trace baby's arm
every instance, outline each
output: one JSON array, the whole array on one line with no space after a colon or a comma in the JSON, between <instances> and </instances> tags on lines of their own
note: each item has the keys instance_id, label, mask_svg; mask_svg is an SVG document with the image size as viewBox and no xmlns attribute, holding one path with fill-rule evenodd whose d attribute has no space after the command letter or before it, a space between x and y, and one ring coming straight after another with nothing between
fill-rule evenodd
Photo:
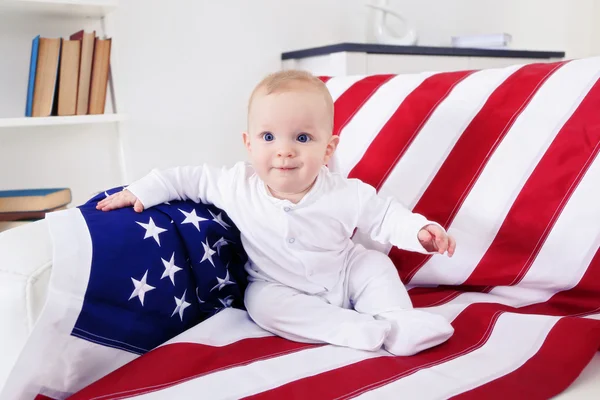
<instances>
[{"instance_id":1,"label":"baby's arm","mask_svg":"<svg viewBox=\"0 0 600 400\"><path fill-rule=\"evenodd\" d=\"M427 254L438 252L443 253L447 250L450 257L454 251L454 239L447 235L443 227L437 223L429 220L422 215L412 212L392 197L384 198L378 195L373 187L357 180L356 179L358 207L358 216L357 227L362 231L369 234L372 239L381 243L389 243L402 249ZM432 242L432 249L427 249L423 244Z\"/></svg>"},{"instance_id":2,"label":"baby's arm","mask_svg":"<svg viewBox=\"0 0 600 400\"><path fill-rule=\"evenodd\" d=\"M154 169L148 175L133 183L125 191L112 195L98 203L97 208L104 211L134 205L134 210L140 212L145 208L149 208L158 204L174 200L185 200L189 199L196 202L202 202L222 206L223 191L227 191L231 187L230 183L233 173L233 169L219 168L204 165L200 166L179 167L163 170Z\"/></svg>"}]
</instances>

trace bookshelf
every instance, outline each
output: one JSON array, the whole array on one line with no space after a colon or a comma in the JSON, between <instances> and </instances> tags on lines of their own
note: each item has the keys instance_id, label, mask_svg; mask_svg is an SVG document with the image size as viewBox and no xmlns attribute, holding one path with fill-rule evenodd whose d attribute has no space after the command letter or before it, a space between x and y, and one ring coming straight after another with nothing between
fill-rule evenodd
<instances>
[{"instance_id":1,"label":"bookshelf","mask_svg":"<svg viewBox=\"0 0 600 400\"><path fill-rule=\"evenodd\" d=\"M119 0L0 0L0 190L52 187L70 187L73 195L72 207L84 202L97 192L126 183L125 159L123 145L123 127L126 117L116 106L115 73L117 38L113 29L106 29L114 26L114 13L118 10ZM95 31L97 37L112 37L111 68L104 115L89 115L37 117L24 117L32 40L35 36L68 38L71 34L83 29L87 32Z\"/></svg>"},{"instance_id":2,"label":"bookshelf","mask_svg":"<svg viewBox=\"0 0 600 400\"><path fill-rule=\"evenodd\" d=\"M127 118L122 114L106 114L102 115L69 116L38 117L36 118L29 117L15 118L0 118L0 128L34 127L57 126L77 125L88 124L99 124L116 123L124 121Z\"/></svg>"}]
</instances>

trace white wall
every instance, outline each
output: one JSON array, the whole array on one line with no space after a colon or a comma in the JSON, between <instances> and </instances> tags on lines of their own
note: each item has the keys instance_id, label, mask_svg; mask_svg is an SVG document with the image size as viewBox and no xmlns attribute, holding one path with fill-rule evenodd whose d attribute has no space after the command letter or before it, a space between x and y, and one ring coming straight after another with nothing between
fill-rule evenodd
<instances>
[{"instance_id":1,"label":"white wall","mask_svg":"<svg viewBox=\"0 0 600 400\"><path fill-rule=\"evenodd\" d=\"M197 163L230 164L245 157L239 133L245 129L246 102L251 89L262 76L280 68L280 52L341 42L364 42L373 40L365 0L121 0L119 9L107 21L113 32L114 62L120 111L128 112L131 118L124 132L125 147L129 181L141 176L154 167ZM514 36L513 48L544 50L564 50L569 58L600 54L600 0L390 0L391 6L406 15L417 27L422 45L447 45L453 34L487 32L509 32ZM0 129L0 189L30 187L67 186L74 188L74 204L79 204L95 192L121 183L116 155L117 137L112 126L74 126L44 129ZM26 16L20 19L0 13L0 117L21 117L24 108L31 40L37 33L46 36L63 36L94 23L80 20L56 20Z\"/></svg>"},{"instance_id":2,"label":"white wall","mask_svg":"<svg viewBox=\"0 0 600 400\"><path fill-rule=\"evenodd\" d=\"M501 1L483 0L422 0L418 1L406 0L389 0L389 6L401 13L413 23L419 32L419 45L446 46L450 44L450 37L459 34L472 34L496 32L510 33L513 37L512 48L518 49L566 51L568 58L584 57L594 54L600 54L600 40L598 26L600 22L600 0L505 0ZM347 24L345 34L359 40L363 37L373 41L372 31L363 22L372 11L364 6L367 0L348 0L345 15L354 22ZM364 30L359 32L356 28L363 26Z\"/></svg>"},{"instance_id":3,"label":"white wall","mask_svg":"<svg viewBox=\"0 0 600 400\"><path fill-rule=\"evenodd\" d=\"M245 127L246 100L253 86L263 75L280 68L280 52L347 41L361 42L370 41L372 37L365 0L225 0L215 1L179 0L167 2L162 0L122 0L120 9L115 16L118 47L121 104L132 117L126 137L126 150L130 180L138 178L152 168L206 162L217 164L230 164L245 157L239 134ZM421 45L448 45L451 35L488 32L507 32L513 35L513 48L521 49L566 51L568 58L582 57L600 53L600 1L596 0L392 0L390 5L407 16L418 27Z\"/></svg>"},{"instance_id":4,"label":"white wall","mask_svg":"<svg viewBox=\"0 0 600 400\"><path fill-rule=\"evenodd\" d=\"M118 87L125 111L133 118L127 129L126 142L129 176L134 180L154 167L205 162L220 164L230 164L245 157L240 134L245 128L247 98L256 82L265 74L280 69L280 55L283 50L314 46L342 41L341 21L337 18L342 0L308 0L283 2L275 0L236 1L232 0L206 1L121 0L122 5L116 17L116 31L118 35L119 78Z\"/></svg>"}]
</instances>

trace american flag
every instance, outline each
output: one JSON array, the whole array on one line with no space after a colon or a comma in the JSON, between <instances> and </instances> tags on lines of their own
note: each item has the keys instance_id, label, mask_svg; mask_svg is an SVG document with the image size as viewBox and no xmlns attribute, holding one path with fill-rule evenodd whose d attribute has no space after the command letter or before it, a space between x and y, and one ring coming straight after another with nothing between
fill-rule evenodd
<instances>
[{"instance_id":1,"label":"american flag","mask_svg":"<svg viewBox=\"0 0 600 400\"><path fill-rule=\"evenodd\" d=\"M89 231L93 253L88 283L82 306L71 335L93 342L138 354L143 354L227 307L235 306L243 308L243 291L246 285L244 266L246 258L240 241L239 232L224 212L211 205L199 204L189 201L178 201L160 205L138 215L130 207L103 214L94 208L98 201L124 188L115 188L98 195L79 208Z\"/></svg>"},{"instance_id":2,"label":"american flag","mask_svg":"<svg viewBox=\"0 0 600 400\"><path fill-rule=\"evenodd\" d=\"M410 357L393 357L383 351L367 352L333 346L296 343L275 337L255 326L242 309L226 309L98 380L75 394L72 399L170 398L343 399L446 399L545 399L560 393L572 383L600 347L600 249L600 57L560 62L523 65L477 71L437 72L397 75L323 77L335 101L335 132L340 135L340 146L329 168L373 185L382 195L395 197L410 208L443 225L458 240L455 257L426 256L372 243L358 231L354 240L389 253L406 285L415 306L447 317L456 330L448 342Z\"/></svg>"},{"instance_id":3,"label":"american flag","mask_svg":"<svg viewBox=\"0 0 600 400\"><path fill-rule=\"evenodd\" d=\"M100 193L81 206L47 216L54 246L54 260L47 304L5 388L2 398L33 398L36 392L55 398L64 398L77 389L78 383L90 377L99 378L122 364L148 352L223 310L233 308L245 309L243 295L248 280L244 268L247 257L240 239L240 233L225 212L214 206L190 201L174 201L137 213L130 207L108 212L96 210L97 202L125 188L119 187Z\"/></svg>"}]
</instances>

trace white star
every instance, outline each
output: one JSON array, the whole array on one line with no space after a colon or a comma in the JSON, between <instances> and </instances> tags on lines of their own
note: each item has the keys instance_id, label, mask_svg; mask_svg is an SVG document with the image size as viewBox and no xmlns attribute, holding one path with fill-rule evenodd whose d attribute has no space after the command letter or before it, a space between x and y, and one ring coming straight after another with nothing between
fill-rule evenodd
<instances>
[{"instance_id":1,"label":"white star","mask_svg":"<svg viewBox=\"0 0 600 400\"><path fill-rule=\"evenodd\" d=\"M218 276L216 277L218 284L214 286L211 290L211 292L218 288L220 292L222 288L228 285L233 285L236 283L232 281L231 281L229 276L229 272L227 269L226 275L224 279L219 278Z\"/></svg>"},{"instance_id":2,"label":"white star","mask_svg":"<svg viewBox=\"0 0 600 400\"><path fill-rule=\"evenodd\" d=\"M110 196L107 192L106 190L104 193L105 197L109 197Z\"/></svg>"},{"instance_id":3,"label":"white star","mask_svg":"<svg viewBox=\"0 0 600 400\"><path fill-rule=\"evenodd\" d=\"M213 217L213 221L217 223L226 229L230 226L222 220L222 213L219 213L216 217L212 212L210 209L209 212L212 216Z\"/></svg>"},{"instance_id":4,"label":"white star","mask_svg":"<svg viewBox=\"0 0 600 400\"><path fill-rule=\"evenodd\" d=\"M200 304L205 303L205 301L204 301L199 297L198 290L199 290L197 287L196 292L197 298Z\"/></svg>"},{"instance_id":5,"label":"white star","mask_svg":"<svg viewBox=\"0 0 600 400\"><path fill-rule=\"evenodd\" d=\"M191 305L191 304L185 301L185 297L187 290L185 290L183 295L180 299L175 296L174 297L176 304L175 310L173 312L171 316L171 317L178 313L180 317L181 321L183 321L183 314L185 309Z\"/></svg>"},{"instance_id":6,"label":"white star","mask_svg":"<svg viewBox=\"0 0 600 400\"><path fill-rule=\"evenodd\" d=\"M214 262L212 258L212 257L216 252L213 250L211 248L208 244L208 239L207 237L206 242L202 242L202 245L204 249L204 255L201 261L199 262L201 263L208 259L213 266L214 268L215 266Z\"/></svg>"},{"instance_id":7,"label":"white star","mask_svg":"<svg viewBox=\"0 0 600 400\"><path fill-rule=\"evenodd\" d=\"M145 234L144 239L151 237L153 237L160 247L159 233L160 234L168 230L166 229L161 228L157 226L156 226L152 218L150 217L148 225L137 221L135 222L147 230Z\"/></svg>"},{"instance_id":8,"label":"white star","mask_svg":"<svg viewBox=\"0 0 600 400\"><path fill-rule=\"evenodd\" d=\"M174 263L174 251L172 255L172 256L169 262L161 258L162 261L164 265L165 269L161 277L161 280L166 277L168 276L174 285L174 274L179 271L183 269L179 267L177 267Z\"/></svg>"},{"instance_id":9,"label":"white star","mask_svg":"<svg viewBox=\"0 0 600 400\"><path fill-rule=\"evenodd\" d=\"M148 270L147 269L144 275L141 280L137 280L132 277L131 279L134 285L134 290L129 299L130 300L135 297L138 297L143 307L144 303L145 293L155 289L156 288L146 283Z\"/></svg>"},{"instance_id":10,"label":"white star","mask_svg":"<svg viewBox=\"0 0 600 400\"><path fill-rule=\"evenodd\" d=\"M232 295L231 295L229 296L228 296L224 299L219 298L219 300L225 308L230 308L234 300Z\"/></svg>"},{"instance_id":11,"label":"white star","mask_svg":"<svg viewBox=\"0 0 600 400\"><path fill-rule=\"evenodd\" d=\"M218 255L220 256L220 248L225 245L228 245L228 241L226 240L222 237L213 245L216 249Z\"/></svg>"},{"instance_id":12,"label":"white star","mask_svg":"<svg viewBox=\"0 0 600 400\"><path fill-rule=\"evenodd\" d=\"M178 210L183 213L185 216L185 220L180 224L185 224L190 223L194 225L199 232L200 230L199 222L206 221L207 221L207 219L200 217L198 217L196 213L196 209L191 209L193 210L189 213L180 209Z\"/></svg>"}]
</instances>

